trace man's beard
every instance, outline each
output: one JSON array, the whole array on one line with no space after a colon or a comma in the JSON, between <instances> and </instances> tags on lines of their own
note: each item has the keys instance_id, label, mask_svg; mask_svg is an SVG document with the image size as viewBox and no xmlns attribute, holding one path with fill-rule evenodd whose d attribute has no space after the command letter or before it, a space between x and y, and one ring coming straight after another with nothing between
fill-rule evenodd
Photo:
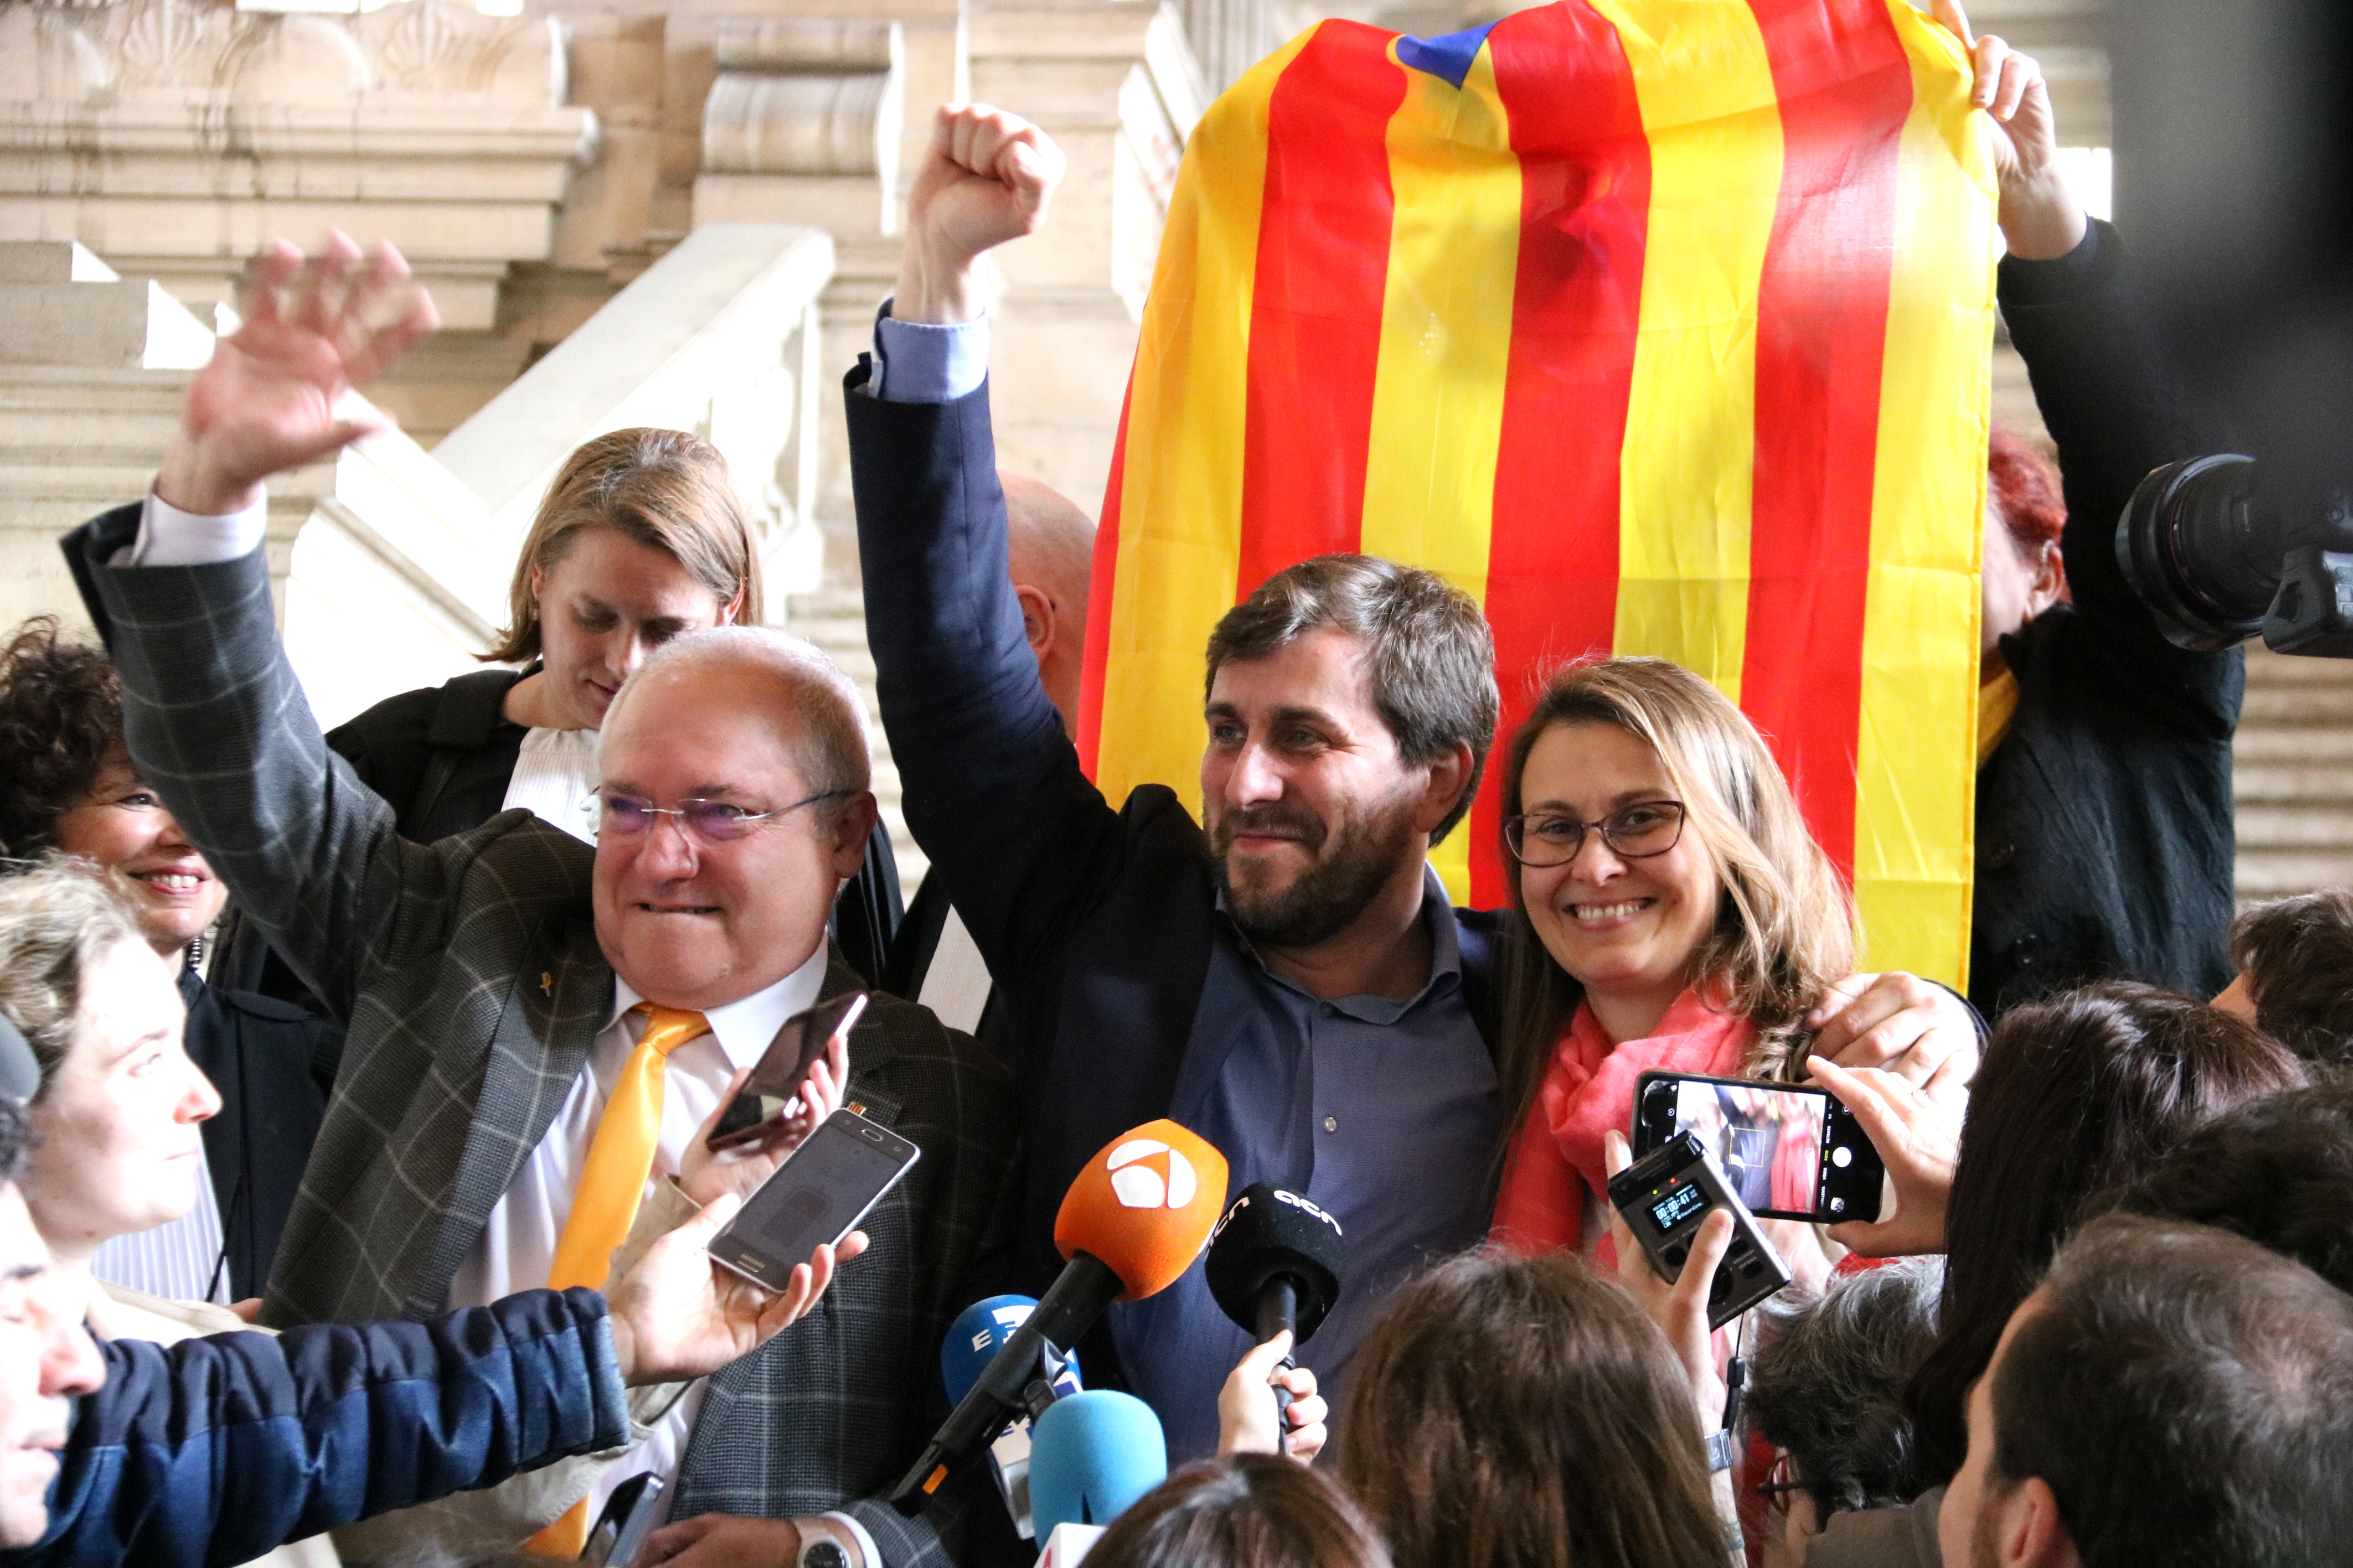
<instances>
[{"instance_id":1,"label":"man's beard","mask_svg":"<svg viewBox=\"0 0 2353 1568\"><path fill-rule=\"evenodd\" d=\"M1219 819L1212 836L1218 878L1231 919L1255 944L1281 949L1315 946L1337 934L1357 917L1413 849L1412 801L1402 796L1354 810L1331 832L1309 812L1275 805L1230 811ZM1233 838L1245 831L1292 837L1314 856L1308 867L1286 886L1277 889L1237 887L1229 876L1228 861Z\"/></svg>"}]
</instances>

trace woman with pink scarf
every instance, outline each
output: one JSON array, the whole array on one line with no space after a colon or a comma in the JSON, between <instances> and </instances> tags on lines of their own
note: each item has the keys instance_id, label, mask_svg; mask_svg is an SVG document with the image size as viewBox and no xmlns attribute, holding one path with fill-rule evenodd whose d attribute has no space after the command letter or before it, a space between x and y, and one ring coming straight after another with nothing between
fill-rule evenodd
<instances>
[{"instance_id":1,"label":"woman with pink scarf","mask_svg":"<svg viewBox=\"0 0 2353 1568\"><path fill-rule=\"evenodd\" d=\"M1557 675L1513 741L1503 781L1504 841L1514 873L1501 1069L1511 1132L1493 1225L1494 1240L1526 1252L1571 1248L1609 1260L1605 1135L1628 1132L1638 1077L1649 1070L1797 1080L1828 1017L1852 1009L1853 909L1848 889L1808 829L1779 768L1750 721L1704 680L1665 660L1624 658L1575 664ZM1975 1050L1920 1053L1947 1064L1926 1087L1938 1099L1957 1093Z\"/></svg>"}]
</instances>

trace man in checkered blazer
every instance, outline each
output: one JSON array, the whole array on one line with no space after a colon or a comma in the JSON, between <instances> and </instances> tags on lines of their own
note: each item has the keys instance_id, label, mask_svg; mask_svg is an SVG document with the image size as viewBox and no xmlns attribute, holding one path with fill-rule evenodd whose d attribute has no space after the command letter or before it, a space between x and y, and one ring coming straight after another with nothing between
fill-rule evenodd
<instances>
[{"instance_id":1,"label":"man in checkered blazer","mask_svg":"<svg viewBox=\"0 0 2353 1568\"><path fill-rule=\"evenodd\" d=\"M327 457L366 427L337 419L336 401L431 328L431 311L388 248L369 263L341 236L317 260L280 245L257 267L247 321L190 386L182 429L148 501L102 515L68 540L68 554L121 672L132 753L237 900L350 1033L340 1077L270 1279L264 1313L274 1323L425 1316L478 1294L543 1284L587 1147L637 1031L626 1008L638 1001L704 1016L709 1028L664 1058L659 1177L787 1013L861 984L826 947L823 921L840 877L854 872L874 816L853 691L820 654L769 633L715 631L657 655L616 700L603 738L607 786L635 792L634 830L608 827L596 851L522 810L427 847L399 838L393 812L328 751L277 639L263 542L262 479ZM913 1460L945 1405L935 1368L941 1336L958 1310L997 1286L1010 1228L1015 1117L1009 1079L987 1055L917 1006L878 995L850 1038L848 1100L922 1148L920 1162L862 1223L872 1241L801 1323L698 1387L591 1495L635 1468L669 1472L670 1517L749 1516L673 1526L683 1563L743 1542L782 1563L827 1543L869 1566L951 1563L993 1497L967 1476L913 1521L874 1500ZM551 1519L572 1500L557 1495L535 1505Z\"/></svg>"}]
</instances>

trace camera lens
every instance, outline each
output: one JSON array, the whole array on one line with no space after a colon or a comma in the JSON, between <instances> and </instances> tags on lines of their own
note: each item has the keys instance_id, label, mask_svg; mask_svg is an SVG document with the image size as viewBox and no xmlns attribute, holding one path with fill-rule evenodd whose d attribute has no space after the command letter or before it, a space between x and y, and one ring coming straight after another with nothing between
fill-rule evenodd
<instances>
[{"instance_id":1,"label":"camera lens","mask_svg":"<svg viewBox=\"0 0 2353 1568\"><path fill-rule=\"evenodd\" d=\"M2192 651L2217 651L2235 646L2257 634L2279 584L2284 545L2274 521L2253 504L2256 466L2248 457L2225 454L2177 462L2151 472L2137 487L2116 527L2116 550L2119 569L2169 642Z\"/></svg>"}]
</instances>

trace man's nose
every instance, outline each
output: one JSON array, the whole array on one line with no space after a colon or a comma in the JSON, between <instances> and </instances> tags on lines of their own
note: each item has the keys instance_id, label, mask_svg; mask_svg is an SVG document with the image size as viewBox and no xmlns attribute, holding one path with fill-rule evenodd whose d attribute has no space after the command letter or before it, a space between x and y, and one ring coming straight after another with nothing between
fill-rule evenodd
<instances>
[{"instance_id":1,"label":"man's nose","mask_svg":"<svg viewBox=\"0 0 2353 1568\"><path fill-rule=\"evenodd\" d=\"M681 816L664 814L657 816L638 857L638 868L645 874L669 879L691 877L699 869L700 844Z\"/></svg>"},{"instance_id":2,"label":"man's nose","mask_svg":"<svg viewBox=\"0 0 2353 1568\"><path fill-rule=\"evenodd\" d=\"M104 1363L87 1328L79 1321L55 1321L42 1355L40 1392L45 1397L60 1398L95 1392L106 1380Z\"/></svg>"},{"instance_id":3,"label":"man's nose","mask_svg":"<svg viewBox=\"0 0 2353 1568\"><path fill-rule=\"evenodd\" d=\"M1279 800L1283 794L1285 781L1282 772L1264 746L1255 740L1245 742L1238 752L1228 784L1229 805L1243 807Z\"/></svg>"}]
</instances>

